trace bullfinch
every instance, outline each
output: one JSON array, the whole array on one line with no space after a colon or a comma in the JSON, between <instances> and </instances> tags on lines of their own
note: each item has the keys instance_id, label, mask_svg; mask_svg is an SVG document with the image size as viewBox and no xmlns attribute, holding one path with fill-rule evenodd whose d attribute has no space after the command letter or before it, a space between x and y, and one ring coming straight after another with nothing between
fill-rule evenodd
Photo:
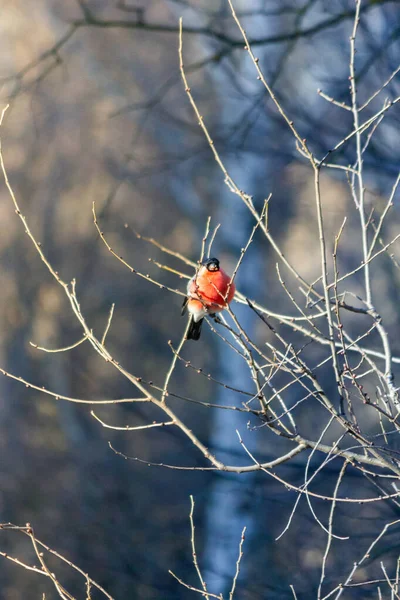
<instances>
[{"instance_id":1,"label":"bullfinch","mask_svg":"<svg viewBox=\"0 0 400 600\"><path fill-rule=\"evenodd\" d=\"M220 312L226 308L233 298L235 293L235 286L231 279L220 267L219 259L214 258L207 258L202 262L200 267L188 284L187 289L187 296L184 301L182 307L182 316L188 311L190 318L189 328L187 334L187 339L199 340L203 320L206 315L213 316L215 313Z\"/></svg>"}]
</instances>

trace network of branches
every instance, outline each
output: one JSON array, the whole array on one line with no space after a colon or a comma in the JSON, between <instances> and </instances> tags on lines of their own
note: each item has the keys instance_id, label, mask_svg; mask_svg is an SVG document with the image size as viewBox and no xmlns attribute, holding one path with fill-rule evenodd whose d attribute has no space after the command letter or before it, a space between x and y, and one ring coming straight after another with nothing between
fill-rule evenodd
<instances>
[{"instance_id":1,"label":"network of branches","mask_svg":"<svg viewBox=\"0 0 400 600\"><path fill-rule=\"evenodd\" d=\"M158 428L178 428L203 458L203 466L153 463L154 468L232 472L239 475L258 471L277 482L296 497L283 534L290 528L301 498L306 500L313 518L326 535L326 547L322 556L318 600L337 600L354 586L374 588L377 598L400 598L400 555L394 565L380 564L381 576L357 580L358 571L368 572L367 563L374 547L385 544L385 536L400 525L400 518L391 520L359 551L345 576L339 576L333 585L326 580L333 539L345 544L348 537L335 535L335 516L338 508L386 503L400 510L400 457L394 442L400 431L400 400L394 374L400 358L392 355L389 331L375 301L374 272L380 269L380 261L389 259L399 268L393 252L400 234L387 238L386 232L400 180L400 174L392 181L392 189L383 208L367 206L364 157L377 130L387 114L394 110L400 97L386 98L385 93L400 69L396 69L364 103L359 102L356 80L356 45L360 20L371 4L356 0L354 12L340 16L353 21L349 47L348 79L351 93L349 104L320 92L321 97L337 109L351 114L353 122L347 134L323 154L317 156L267 80L255 48L268 40L248 39L242 23L243 14L237 14L232 0L227 0L239 37L228 38L216 29L193 30L180 21L178 56L183 89L193 110L193 119L199 126L229 190L243 203L253 220L253 228L232 272L231 283L235 280L255 236L261 236L275 258L282 295L290 300L292 310L287 314L272 312L255 297L247 297L238 290L232 303L221 316L205 318L209 329L247 366L248 376L240 389L218 379L185 357L189 342L184 331L176 348L170 340L171 361L162 383L142 379L139 364L135 373L128 371L123 360L112 355L107 345L107 335L113 324L114 304L111 308L102 333L94 332L89 316L82 313L79 297L79 281L65 282L32 229L13 190L3 157L0 153L2 172L17 216L43 264L67 297L72 313L82 329L82 337L68 348L48 349L35 342L34 347L43 352L64 352L85 343L132 385L133 397L120 399L85 399L68 397L0 368L2 374L59 401L90 405L98 425L121 432ZM236 184L223 160L190 86L190 75L184 63L184 35L197 32L212 35L225 43L225 53L241 45L249 57L249 69L271 100L291 134L300 159L313 175L317 231L309 234L318 237L320 274L316 281L308 281L286 257L267 218L274 209L271 195L263 201L263 206ZM171 407L170 398L214 410L235 411L242 415L244 432L249 421L267 437L280 436L290 445L290 450L264 463L247 447L242 431L237 433L239 447L248 460L247 465L226 464ZM156 246L166 257L165 262L153 262L156 268L168 271L171 283L167 286L154 275L141 272L108 241L107 222L100 224L93 204L93 232L126 271L173 295L186 296L179 282L190 279L205 256L210 256L220 226L208 219L197 262L154 239L137 234L144 244ZM352 211L358 216L359 266L341 274L338 267L342 238L349 224L345 218L334 239L327 239L320 173L339 170L346 181L353 200ZM109 599L110 595L77 567L35 537L32 527L3 524L0 529L25 534L32 545L39 564L32 566L3 553L6 558L35 573L50 578L61 598L73 598L48 566L43 552L51 554L82 574L87 599L94 587ZM206 399L182 396L172 385L176 367L182 364L200 378L204 377L237 395L237 404L221 406ZM108 423L101 415L102 405L145 403L154 408L155 420L140 426ZM193 565L200 579L197 589L172 573L181 585L207 599L224 597L220 591L208 589L197 560L194 530L194 502L192 498L190 517ZM83 17L73 22L67 34L45 55L57 61L59 49L84 25L107 27L81 2ZM318 405L326 415L314 437L305 436L299 423L303 414ZM354 471L369 483L370 496L341 495L341 486ZM234 307L241 304L256 317L264 334L262 343L242 326ZM314 483L331 462L338 466L336 480L330 495L315 491ZM303 484L292 483L284 466L300 454L306 456ZM146 18L146 12L121 3L120 9L134 13L132 21L121 21L120 27L155 28ZM245 545L243 531L229 599L235 597ZM337 157L341 149L352 145L357 159L351 164L341 164ZM320 502L330 506L328 523L322 522L317 513ZM366 107L378 99L382 105L372 116L364 117ZM334 394L325 387L327 368L336 385ZM348 320L359 320L360 334L352 335ZM32 65L17 77L17 92ZM149 463L140 457L128 457L110 445L122 458ZM355 292L359 275L363 277L363 294ZM316 454L323 457L317 469L310 468ZM287 337L294 332L302 342L295 346ZM181 271L170 266L169 258L182 262ZM370 433L370 420L379 426L379 433ZM331 17L319 29L333 25ZM0 121L6 128L6 108ZM315 347L320 359L315 363Z\"/></svg>"}]
</instances>

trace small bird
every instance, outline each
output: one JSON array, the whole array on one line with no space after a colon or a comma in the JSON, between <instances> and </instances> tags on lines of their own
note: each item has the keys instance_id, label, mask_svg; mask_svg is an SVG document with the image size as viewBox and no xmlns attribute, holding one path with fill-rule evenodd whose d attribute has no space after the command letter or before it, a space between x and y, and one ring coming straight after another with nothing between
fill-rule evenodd
<instances>
[{"instance_id":1,"label":"small bird","mask_svg":"<svg viewBox=\"0 0 400 600\"><path fill-rule=\"evenodd\" d=\"M182 316L188 311L190 315L190 322L187 334L187 339L199 340L203 320L206 315L214 316L218 312L224 310L234 297L235 291L235 286L231 279L220 267L219 259L213 258L207 258L202 262L200 267L188 284L187 289L187 296L184 301L182 307Z\"/></svg>"}]
</instances>

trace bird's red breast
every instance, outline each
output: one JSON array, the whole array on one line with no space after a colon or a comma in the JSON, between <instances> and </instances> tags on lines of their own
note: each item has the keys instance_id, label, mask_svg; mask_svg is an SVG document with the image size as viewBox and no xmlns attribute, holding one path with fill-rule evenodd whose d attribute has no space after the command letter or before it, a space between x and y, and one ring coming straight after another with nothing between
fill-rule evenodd
<instances>
[{"instance_id":1,"label":"bird's red breast","mask_svg":"<svg viewBox=\"0 0 400 600\"><path fill-rule=\"evenodd\" d=\"M217 310L221 310L229 304L233 298L235 293L235 286L230 277L221 269L214 271L210 271L203 266L199 270L198 274L190 282L188 288L188 295L192 298L199 298L206 306L211 308L213 304Z\"/></svg>"}]
</instances>

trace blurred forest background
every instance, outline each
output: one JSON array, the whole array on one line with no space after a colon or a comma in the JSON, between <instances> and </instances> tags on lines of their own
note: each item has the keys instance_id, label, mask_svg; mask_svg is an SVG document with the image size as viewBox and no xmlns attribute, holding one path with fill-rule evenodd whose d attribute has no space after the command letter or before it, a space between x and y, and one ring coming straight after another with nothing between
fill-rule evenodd
<instances>
[{"instance_id":1,"label":"blurred forest background","mask_svg":"<svg viewBox=\"0 0 400 600\"><path fill-rule=\"evenodd\" d=\"M11 102L2 130L3 150L10 179L24 212L56 269L67 282L75 277L82 308L92 328L103 330L113 301L116 310L108 340L114 355L134 374L162 385L171 357L168 339L177 345L186 325L180 314L181 299L127 273L107 251L94 228L91 206L95 200L99 220L112 246L137 269L184 291L186 282L148 262L149 257L164 261L161 253L135 236L135 230L197 261L208 214L220 226L213 252L231 272L254 224L248 211L227 188L194 116L179 75L177 19L183 16L185 62L190 86L216 144L238 185L252 195L258 208L272 191L268 223L284 252L309 282L320 276L312 175L255 74L225 0L68 0L5 0L2 5L0 70L2 103ZM293 506L293 496L263 473L246 475L168 470L124 459L112 452L107 442L130 457L176 465L205 466L204 459L185 437L173 429L124 432L105 430L90 414L90 407L55 400L4 378L0 379L0 509L2 522L32 523L39 538L76 563L115 598L168 599L196 597L168 574L168 569L197 586L190 548L189 494L194 496L198 556L211 591L227 593L231 585L242 527L248 526L237 598L292 599L290 584L295 585L299 600L316 596L324 537L304 502L287 533L276 543ZM349 103L349 45L355 10L354 0L236 0L235 5L269 82L314 152L321 157L352 129L352 115L319 97L317 90ZM26 237L3 184L0 193L0 367L67 396L92 399L132 397L132 387L84 344L63 354L43 354L28 342L56 349L73 343L83 335L61 290L52 280ZM363 0L357 48L357 82L361 102L371 96L398 66L400 51L400 3L394 0ZM247 431L245 417L176 400L177 411L215 453L232 464L248 464L234 429L239 428L249 448L265 461L291 446L261 428ZM400 162L398 105L389 110L374 135L364 159L368 203L383 206L397 176ZM238 290L274 310L291 312L292 307L277 278L274 255L257 235L237 275ZM323 199L328 240L332 241L347 213L348 222L341 255L343 270L360 264L357 218L344 174L333 170L323 177ZM200 342L186 347L184 356L219 379L245 387L248 373L221 341L206 328ZM387 256L375 271L376 301L393 336L392 349L399 354L399 271ZM51 583L3 559L0 565L0 597L7 599L57 597ZM241 398L180 365L175 370L171 390L218 404L240 404ZM371 505L360 521L357 507L343 511L342 533L352 527L360 544L370 525L386 522L392 506ZM147 423L152 411L127 404L97 410L99 416L116 425ZM10 532L0 532L0 550L29 561L35 560L28 540ZM243 323L261 343L266 331L245 306L232 305ZM382 107L383 97L398 97L400 86L397 77L365 111L365 119ZM293 481L303 481L304 456L285 466ZM335 572L344 573L352 552L343 549L335 554ZM83 599L82 584L67 570L64 576L67 587ZM354 146L348 144L334 158L344 164L354 163ZM304 430L312 431L318 420L318 410L302 413ZM329 470L337 477L336 464L326 468L321 490L330 485ZM378 597L356 588L346 598ZM388 232L398 231L397 205ZM354 483L365 493L365 479Z\"/></svg>"}]
</instances>

